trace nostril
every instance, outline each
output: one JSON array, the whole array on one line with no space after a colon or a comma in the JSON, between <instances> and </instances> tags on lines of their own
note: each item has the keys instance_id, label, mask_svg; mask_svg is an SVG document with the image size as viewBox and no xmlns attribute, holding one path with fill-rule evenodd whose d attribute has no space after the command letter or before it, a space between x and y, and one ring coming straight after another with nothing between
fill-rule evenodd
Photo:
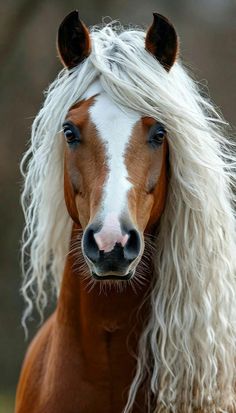
<instances>
[{"instance_id":1,"label":"nostril","mask_svg":"<svg viewBox=\"0 0 236 413\"><path fill-rule=\"evenodd\" d=\"M136 258L137 258L140 252L141 244L140 236L137 230L133 229L131 230L130 230L128 234L129 236L128 240L124 247L124 256L127 260L132 261Z\"/></svg>"},{"instance_id":2,"label":"nostril","mask_svg":"<svg viewBox=\"0 0 236 413\"><path fill-rule=\"evenodd\" d=\"M83 239L83 246L84 252L89 259L93 262L95 262L99 260L100 252L99 254L99 249L97 245L96 241L94 237L94 230L90 228L89 228L85 231Z\"/></svg>"}]
</instances>

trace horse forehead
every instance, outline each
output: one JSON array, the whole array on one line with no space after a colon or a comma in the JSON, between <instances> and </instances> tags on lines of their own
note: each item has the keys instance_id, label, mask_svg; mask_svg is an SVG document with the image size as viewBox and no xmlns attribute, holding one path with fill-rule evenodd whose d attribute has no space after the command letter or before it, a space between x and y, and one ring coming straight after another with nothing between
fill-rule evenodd
<instances>
[{"instance_id":1,"label":"horse forehead","mask_svg":"<svg viewBox=\"0 0 236 413\"><path fill-rule=\"evenodd\" d=\"M109 96L107 93L103 92L96 96L92 104L89 109L90 117L92 121L96 128L100 138L111 148L113 147L116 152L116 156L123 154L126 146L130 139L134 125L141 119L141 115L138 112L118 106Z\"/></svg>"}]
</instances>

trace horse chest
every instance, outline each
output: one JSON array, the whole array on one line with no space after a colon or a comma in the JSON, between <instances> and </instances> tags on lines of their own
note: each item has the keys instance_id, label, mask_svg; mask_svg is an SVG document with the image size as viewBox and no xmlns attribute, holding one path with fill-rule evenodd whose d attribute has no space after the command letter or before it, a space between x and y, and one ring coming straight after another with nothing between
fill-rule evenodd
<instances>
[{"instance_id":1,"label":"horse chest","mask_svg":"<svg viewBox=\"0 0 236 413\"><path fill-rule=\"evenodd\" d=\"M128 391L133 377L135 366L135 361L128 350L127 343L127 335L125 331L116 331L112 332L103 330L99 336L91 338L89 342L78 335L61 334L52 342L50 351L45 355L46 359L44 370L44 377L41 383L41 399L43 403L37 403L37 409L34 413L41 413L47 411L47 413L121 413L126 403ZM144 411L144 403L141 410L134 410L134 413ZM135 343L131 340L130 346L133 348ZM143 405L141 399L139 404Z\"/></svg>"}]
</instances>

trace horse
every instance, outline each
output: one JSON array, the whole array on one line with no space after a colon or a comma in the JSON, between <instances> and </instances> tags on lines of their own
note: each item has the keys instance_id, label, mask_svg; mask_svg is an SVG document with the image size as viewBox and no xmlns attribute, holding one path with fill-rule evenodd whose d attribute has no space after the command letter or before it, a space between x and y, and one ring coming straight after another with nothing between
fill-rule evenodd
<instances>
[{"instance_id":1,"label":"horse","mask_svg":"<svg viewBox=\"0 0 236 413\"><path fill-rule=\"evenodd\" d=\"M148 31L132 26L125 28L117 21L89 28L80 19L78 11L73 11L63 21L58 29L57 49L64 68L47 90L44 104L33 122L31 143L23 158L22 167L25 181L22 202L26 222L22 248L24 271L22 292L27 304L22 320L24 328L35 306L41 317L48 302L49 289L58 295L56 310L43 325L30 345L24 361L17 390L15 413L187 413L194 412L203 413L236 412L235 379L236 332L235 229L234 203L235 161L235 147L228 134L227 125L197 82L190 77L179 56L179 40L175 29L168 19L155 12Z\"/></svg>"}]
</instances>

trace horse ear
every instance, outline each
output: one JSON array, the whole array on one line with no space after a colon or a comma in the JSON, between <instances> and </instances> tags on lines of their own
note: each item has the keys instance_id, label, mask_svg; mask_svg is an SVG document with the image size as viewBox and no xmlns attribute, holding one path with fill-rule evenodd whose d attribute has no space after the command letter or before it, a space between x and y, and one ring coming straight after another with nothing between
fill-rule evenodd
<instances>
[{"instance_id":1,"label":"horse ear","mask_svg":"<svg viewBox=\"0 0 236 413\"><path fill-rule=\"evenodd\" d=\"M153 13L153 17L154 17L152 25L149 28L146 35L145 43L145 47L163 66L168 72L172 66L175 62L178 51L178 37L176 32L173 26L168 19L161 15L157 13Z\"/></svg>"},{"instance_id":2,"label":"horse ear","mask_svg":"<svg viewBox=\"0 0 236 413\"><path fill-rule=\"evenodd\" d=\"M66 16L62 22L59 27L57 41L57 48L62 62L66 67L70 69L76 66L84 60L90 54L91 48L91 42L89 32L87 28L84 23L80 20L79 16L79 12L76 10Z\"/></svg>"}]
</instances>

